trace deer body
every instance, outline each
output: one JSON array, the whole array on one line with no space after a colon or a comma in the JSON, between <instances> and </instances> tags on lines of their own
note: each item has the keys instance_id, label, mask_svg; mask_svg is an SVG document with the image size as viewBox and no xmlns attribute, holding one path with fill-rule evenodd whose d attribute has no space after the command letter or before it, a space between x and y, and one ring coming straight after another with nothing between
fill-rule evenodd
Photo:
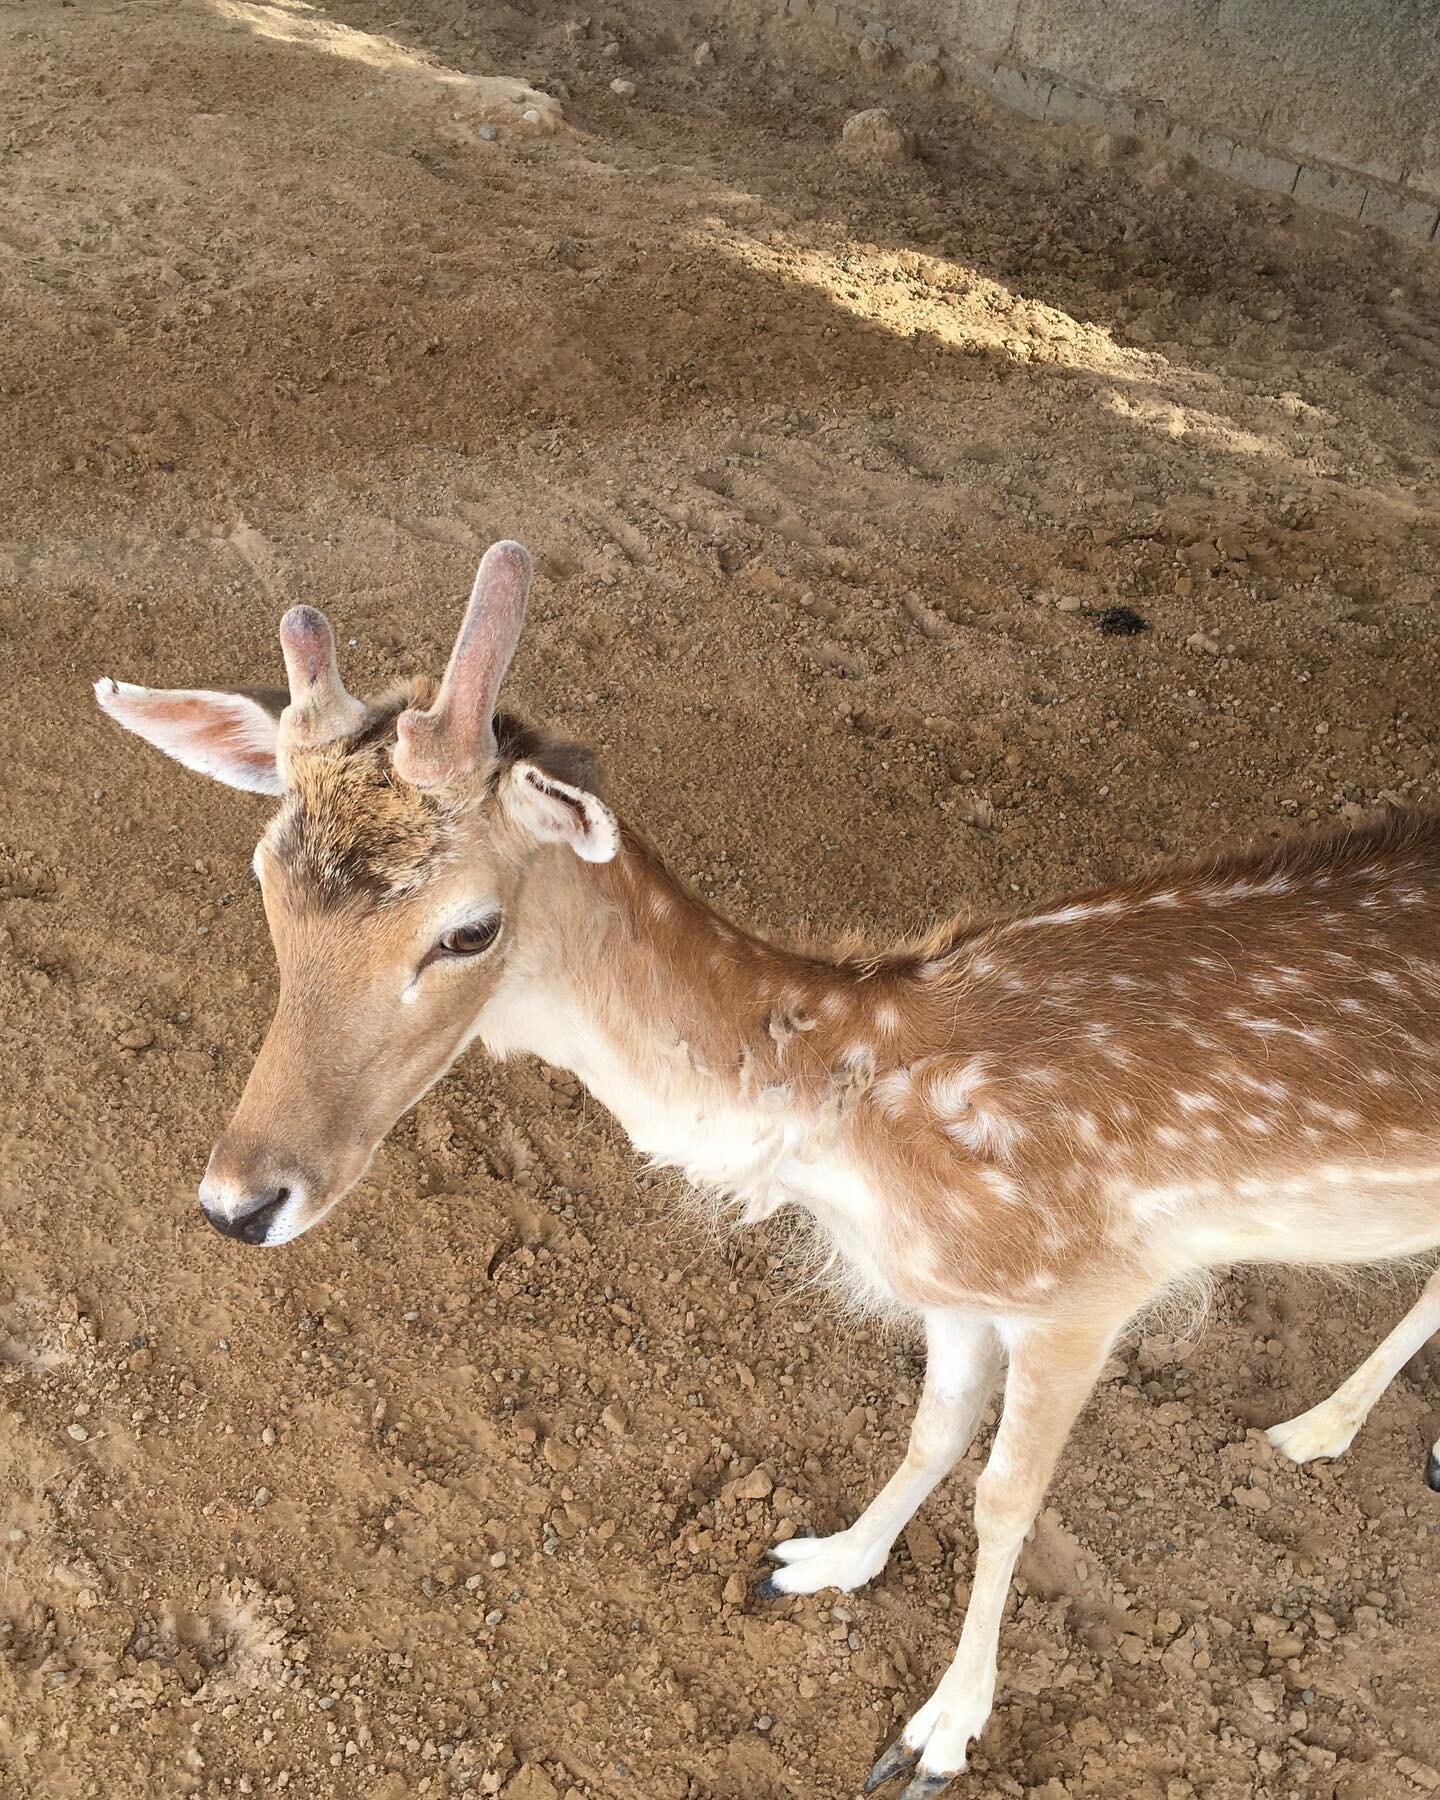
<instances>
[{"instance_id":1,"label":"deer body","mask_svg":"<svg viewBox=\"0 0 1440 1800\"><path fill-rule=\"evenodd\" d=\"M977 1305L1039 1313L1118 1278L1150 1288L1239 1261L1358 1263L1416 1254L1440 1239L1440 828L1421 815L1327 840L1213 862L976 929L942 932L917 950L853 961L792 956L747 936L683 891L627 830L613 863L547 871L530 961L522 941L478 1028L493 1055L527 1051L568 1069L618 1118L638 1151L737 1203L751 1221L789 1203L810 1210L873 1293L898 1307Z\"/></svg>"},{"instance_id":2,"label":"deer body","mask_svg":"<svg viewBox=\"0 0 1440 1800\"><path fill-rule=\"evenodd\" d=\"M951 926L883 955L799 956L741 931L684 890L600 799L585 757L494 716L494 696L517 635L530 564L517 545L488 552L444 682L361 705L342 690L324 618L296 608L282 627L291 694L99 687L107 712L191 766L282 798L256 856L282 973L278 1013L230 1126L213 1151L201 1203L217 1228L251 1243L281 1243L318 1221L358 1178L388 1128L474 1039L498 1056L530 1052L573 1072L618 1119L638 1150L752 1221L788 1206L811 1216L855 1300L920 1319L927 1341L927 1378L904 1463L847 1531L775 1545L770 1595L854 1587L875 1577L912 1513L965 1451L1004 1368L1004 1410L976 1496L977 1561L961 1642L943 1681L872 1772L871 1786L912 1768L906 1800L926 1800L958 1773L992 1706L999 1627L1014 1564L1068 1432L1120 1332L1168 1289L1235 1262L1357 1263L1415 1255L1440 1245L1440 823L1426 815L1177 869L989 924ZM1440 1279L1432 1278L1416 1306L1334 1397L1270 1434L1296 1460L1340 1454L1395 1371L1440 1325Z\"/></svg>"}]
</instances>

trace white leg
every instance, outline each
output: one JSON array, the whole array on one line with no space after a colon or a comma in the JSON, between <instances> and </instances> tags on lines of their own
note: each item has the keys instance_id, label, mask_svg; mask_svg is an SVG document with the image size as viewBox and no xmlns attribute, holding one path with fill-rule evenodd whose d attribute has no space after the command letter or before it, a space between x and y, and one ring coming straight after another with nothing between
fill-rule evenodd
<instances>
[{"instance_id":1,"label":"white leg","mask_svg":"<svg viewBox=\"0 0 1440 1800\"><path fill-rule=\"evenodd\" d=\"M867 1792L919 1760L919 1765L901 1800L928 1800L965 1768L969 1746L990 1716L995 1686L998 1637L1015 1561L1035 1518L1068 1432L1093 1387L1126 1314L1084 1324L1032 1325L1007 1334L1010 1359L1002 1419L987 1466L976 1488L977 1559L970 1601L955 1658L933 1694L870 1773Z\"/></svg>"},{"instance_id":2,"label":"white leg","mask_svg":"<svg viewBox=\"0 0 1440 1800\"><path fill-rule=\"evenodd\" d=\"M1270 1442L1294 1461L1301 1464L1316 1458L1337 1458L1345 1452L1370 1411L1403 1365L1440 1329L1440 1270L1429 1279L1417 1303L1365 1362L1329 1398L1295 1418L1272 1427L1267 1434Z\"/></svg>"},{"instance_id":3,"label":"white leg","mask_svg":"<svg viewBox=\"0 0 1440 1800\"><path fill-rule=\"evenodd\" d=\"M849 1591L873 1579L883 1568L895 1539L936 1485L947 1475L969 1446L999 1374L1000 1345L992 1323L985 1316L935 1310L925 1314L927 1357L925 1382L903 1463L871 1504L848 1529L826 1537L796 1537L772 1547L770 1557L784 1565L764 1584L762 1592L773 1595L812 1593L829 1587Z\"/></svg>"}]
</instances>

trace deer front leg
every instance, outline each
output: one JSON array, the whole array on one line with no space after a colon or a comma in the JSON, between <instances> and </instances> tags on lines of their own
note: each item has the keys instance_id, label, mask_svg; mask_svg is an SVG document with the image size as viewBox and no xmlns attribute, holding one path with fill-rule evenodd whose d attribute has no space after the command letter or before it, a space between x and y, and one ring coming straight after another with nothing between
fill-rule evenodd
<instances>
[{"instance_id":1,"label":"deer front leg","mask_svg":"<svg viewBox=\"0 0 1440 1800\"><path fill-rule=\"evenodd\" d=\"M826 1537L797 1537L773 1546L768 1555L783 1566L759 1588L763 1596L812 1593L829 1587L849 1591L872 1580L883 1568L895 1539L927 1496L967 1450L998 1378L1001 1348L992 1323L984 1316L941 1311L926 1312L926 1376L903 1463L873 1502L848 1529Z\"/></svg>"},{"instance_id":2,"label":"deer front leg","mask_svg":"<svg viewBox=\"0 0 1440 1800\"><path fill-rule=\"evenodd\" d=\"M933 1694L875 1766L866 1785L867 1794L917 1761L920 1765L900 1800L929 1800L965 1769L969 1745L986 1725L993 1703L999 1630L1015 1562L1037 1514L1066 1437L1092 1389L1123 1319L1112 1314L1101 1324L1032 1325L1005 1334L1010 1357L1002 1417L987 1465L977 1484L974 1513L977 1533L977 1556L971 1596L955 1658Z\"/></svg>"}]
</instances>

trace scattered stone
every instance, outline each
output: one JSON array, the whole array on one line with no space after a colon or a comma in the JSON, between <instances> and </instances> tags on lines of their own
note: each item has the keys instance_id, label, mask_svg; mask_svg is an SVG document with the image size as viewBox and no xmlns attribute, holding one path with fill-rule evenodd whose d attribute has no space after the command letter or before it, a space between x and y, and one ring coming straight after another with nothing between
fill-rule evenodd
<instances>
[{"instance_id":1,"label":"scattered stone","mask_svg":"<svg viewBox=\"0 0 1440 1800\"><path fill-rule=\"evenodd\" d=\"M871 1685L886 1689L897 1689L902 1683L892 1658L874 1647L861 1650L854 1658L852 1666L857 1675Z\"/></svg>"},{"instance_id":2,"label":"scattered stone","mask_svg":"<svg viewBox=\"0 0 1440 1800\"><path fill-rule=\"evenodd\" d=\"M930 47L918 47L914 59L907 63L902 72L901 79L910 88L924 92L933 92L943 85L946 76L937 58L923 57L919 49Z\"/></svg>"},{"instance_id":3,"label":"scattered stone","mask_svg":"<svg viewBox=\"0 0 1440 1800\"><path fill-rule=\"evenodd\" d=\"M77 1423L72 1423L66 1428L67 1434L73 1441L82 1443L87 1441L90 1434L85 1427Z\"/></svg>"},{"instance_id":4,"label":"scattered stone","mask_svg":"<svg viewBox=\"0 0 1440 1800\"><path fill-rule=\"evenodd\" d=\"M884 108L872 108L853 115L847 119L842 130L840 146L841 154L852 160L862 162L901 162L913 156L913 142L910 136Z\"/></svg>"},{"instance_id":5,"label":"scattered stone","mask_svg":"<svg viewBox=\"0 0 1440 1800\"><path fill-rule=\"evenodd\" d=\"M154 1044L155 1036L153 1028L144 1024L137 1024L117 1036L116 1043L120 1048L136 1052L150 1047Z\"/></svg>"},{"instance_id":6,"label":"scattered stone","mask_svg":"<svg viewBox=\"0 0 1440 1800\"><path fill-rule=\"evenodd\" d=\"M542 1455L546 1463L558 1473L568 1473L574 1470L579 1461L579 1453L577 1449L555 1437L551 1436L546 1438L542 1448Z\"/></svg>"},{"instance_id":7,"label":"scattered stone","mask_svg":"<svg viewBox=\"0 0 1440 1800\"><path fill-rule=\"evenodd\" d=\"M1197 630L1185 639L1186 648L1212 656L1219 656L1221 649L1218 639L1208 632Z\"/></svg>"},{"instance_id":8,"label":"scattered stone","mask_svg":"<svg viewBox=\"0 0 1440 1800\"><path fill-rule=\"evenodd\" d=\"M262 1509L269 1505L272 1497L270 1492L266 1487L261 1487L255 1491L254 1504L257 1509Z\"/></svg>"},{"instance_id":9,"label":"scattered stone","mask_svg":"<svg viewBox=\"0 0 1440 1800\"><path fill-rule=\"evenodd\" d=\"M760 1500L769 1496L773 1491L774 1483L769 1471L762 1465L755 1468L738 1483L735 1489L736 1497L742 1500Z\"/></svg>"},{"instance_id":10,"label":"scattered stone","mask_svg":"<svg viewBox=\"0 0 1440 1800\"><path fill-rule=\"evenodd\" d=\"M486 124L479 128L478 135L484 141L495 141L499 135L498 128L492 124Z\"/></svg>"},{"instance_id":11,"label":"scattered stone","mask_svg":"<svg viewBox=\"0 0 1440 1800\"><path fill-rule=\"evenodd\" d=\"M558 1790L541 1769L533 1765L525 1765L504 1789L506 1800L559 1800Z\"/></svg>"},{"instance_id":12,"label":"scattered stone","mask_svg":"<svg viewBox=\"0 0 1440 1800\"><path fill-rule=\"evenodd\" d=\"M1064 595L1057 598L1055 602L1057 610L1066 613L1077 613L1083 610L1084 602L1079 596Z\"/></svg>"},{"instance_id":13,"label":"scattered stone","mask_svg":"<svg viewBox=\"0 0 1440 1800\"><path fill-rule=\"evenodd\" d=\"M715 54L711 45L708 40L703 42L696 48L692 60L695 67L707 67L715 62Z\"/></svg>"},{"instance_id":14,"label":"scattered stone","mask_svg":"<svg viewBox=\"0 0 1440 1800\"><path fill-rule=\"evenodd\" d=\"M622 77L617 77L610 82L610 89L615 95L622 98L631 98L637 93L637 86L635 82Z\"/></svg>"},{"instance_id":15,"label":"scattered stone","mask_svg":"<svg viewBox=\"0 0 1440 1800\"><path fill-rule=\"evenodd\" d=\"M1252 1487L1240 1487L1232 1490L1232 1496L1238 1506L1257 1511L1266 1511L1272 1507L1272 1496L1264 1489Z\"/></svg>"},{"instance_id":16,"label":"scattered stone","mask_svg":"<svg viewBox=\"0 0 1440 1800\"><path fill-rule=\"evenodd\" d=\"M868 1425L868 1417L863 1406L857 1405L848 1412L841 1424L838 1434L839 1440L846 1444L852 1444L864 1433Z\"/></svg>"}]
</instances>

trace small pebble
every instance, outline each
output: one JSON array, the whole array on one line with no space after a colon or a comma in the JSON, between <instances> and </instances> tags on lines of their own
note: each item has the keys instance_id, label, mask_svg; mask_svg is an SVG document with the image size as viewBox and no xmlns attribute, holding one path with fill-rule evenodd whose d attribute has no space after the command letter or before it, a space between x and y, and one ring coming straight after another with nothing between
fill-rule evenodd
<instances>
[{"instance_id":1,"label":"small pebble","mask_svg":"<svg viewBox=\"0 0 1440 1800\"><path fill-rule=\"evenodd\" d=\"M620 98L632 98L637 93L637 85L632 81L618 76L610 84L611 91Z\"/></svg>"},{"instance_id":2,"label":"small pebble","mask_svg":"<svg viewBox=\"0 0 1440 1800\"><path fill-rule=\"evenodd\" d=\"M499 134L496 126L488 124L480 127L478 135L483 140L488 142L496 140Z\"/></svg>"},{"instance_id":3,"label":"small pebble","mask_svg":"<svg viewBox=\"0 0 1440 1800\"><path fill-rule=\"evenodd\" d=\"M540 112L532 107L524 111L521 116L522 122L532 125L540 123Z\"/></svg>"},{"instance_id":4,"label":"small pebble","mask_svg":"<svg viewBox=\"0 0 1440 1800\"><path fill-rule=\"evenodd\" d=\"M73 1423L66 1428L68 1436L74 1441L83 1443L88 1440L90 1434L83 1425Z\"/></svg>"},{"instance_id":5,"label":"small pebble","mask_svg":"<svg viewBox=\"0 0 1440 1800\"><path fill-rule=\"evenodd\" d=\"M264 1508L270 1503L271 1499L270 1491L264 1487L257 1489L254 1498L254 1505L258 1508Z\"/></svg>"}]
</instances>

